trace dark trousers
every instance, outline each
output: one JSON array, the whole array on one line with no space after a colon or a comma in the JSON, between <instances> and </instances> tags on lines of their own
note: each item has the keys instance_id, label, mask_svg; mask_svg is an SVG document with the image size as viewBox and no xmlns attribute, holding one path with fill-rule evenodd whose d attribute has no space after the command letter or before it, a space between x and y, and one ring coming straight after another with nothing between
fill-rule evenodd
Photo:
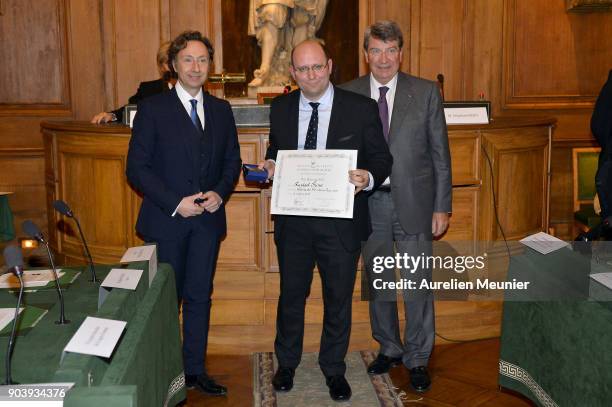
<instances>
[{"instance_id":1,"label":"dark trousers","mask_svg":"<svg viewBox=\"0 0 612 407\"><path fill-rule=\"evenodd\" d=\"M277 332L275 342L275 351L280 365L284 367L296 368L300 363L303 347L305 303L310 291L313 274L313 267L317 264L322 283L324 307L323 330L320 343L319 364L325 376L342 375L346 370L345 358L349 343L351 323L352 297L359 251L349 252L342 245L332 219L305 217L288 217L276 239L280 273L280 294L277 313Z\"/></svg>"},{"instance_id":2,"label":"dark trousers","mask_svg":"<svg viewBox=\"0 0 612 407\"><path fill-rule=\"evenodd\" d=\"M192 375L198 375L206 372L205 365L205 359L208 337L213 279L219 247L219 240L217 234L199 227L194 227L187 236L174 240L161 240L157 242L159 261L170 263L175 271L178 303L182 302L183 336L183 355L185 374Z\"/></svg>"},{"instance_id":3,"label":"dark trousers","mask_svg":"<svg viewBox=\"0 0 612 407\"><path fill-rule=\"evenodd\" d=\"M392 290L373 293L370 297L369 309L373 337L380 345L380 353L390 357L401 357L405 366L411 368L428 364L435 340L434 294L428 289L417 290L402 290L404 311L406 319L403 344L400 336L397 303L397 292ZM376 191L369 197L369 209L372 228L372 232L364 248L364 260L370 289L374 279L381 278L386 281L396 281L395 269L387 270L381 274L373 273L371 256L393 256L397 253L406 253L410 256L430 256L432 252L432 233L407 234L400 225L394 206L391 193ZM415 282L419 286L422 280L432 281L432 270L422 267L413 272L403 269L399 270L401 277Z\"/></svg>"}]
</instances>

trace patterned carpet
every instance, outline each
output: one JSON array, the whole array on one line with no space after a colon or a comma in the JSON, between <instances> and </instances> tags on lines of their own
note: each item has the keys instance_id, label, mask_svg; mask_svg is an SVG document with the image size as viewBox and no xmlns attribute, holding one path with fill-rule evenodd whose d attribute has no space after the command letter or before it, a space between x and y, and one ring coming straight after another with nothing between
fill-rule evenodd
<instances>
[{"instance_id":1,"label":"patterned carpet","mask_svg":"<svg viewBox=\"0 0 612 407\"><path fill-rule=\"evenodd\" d=\"M295 375L294 386L290 392L284 393L276 393L271 383L276 367L276 360L272 352L265 353L254 353L253 358L253 375L254 407L338 407L338 403L331 400L325 380L317 361L318 353L305 353ZM346 359L347 367L346 378L352 389L352 396L350 400L340 405L355 407L372 407L376 406L389 407L396 407L403 406L402 401L388 375L369 376L366 371L366 367L377 356L373 351L350 352Z\"/></svg>"}]
</instances>

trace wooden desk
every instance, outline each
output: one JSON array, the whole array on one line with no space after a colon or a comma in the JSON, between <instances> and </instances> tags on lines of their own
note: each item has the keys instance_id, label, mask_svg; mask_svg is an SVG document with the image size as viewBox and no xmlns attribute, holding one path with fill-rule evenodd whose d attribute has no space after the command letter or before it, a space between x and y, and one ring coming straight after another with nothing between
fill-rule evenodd
<instances>
[{"instance_id":1,"label":"wooden desk","mask_svg":"<svg viewBox=\"0 0 612 407\"><path fill-rule=\"evenodd\" d=\"M443 239L454 241L502 240L494 210L494 190L498 216L507 239L519 239L530 233L548 229L549 172L550 142L555 118L504 118L487 125L449 126L453 179L453 213L450 227ZM119 125L94 125L84 122L43 122L42 127L45 147L48 220L52 246L70 263L82 261L82 251L77 235L61 232L59 227L72 227L70 222L58 225L60 218L51 206L53 199L65 200L79 216L95 262L112 263L118 260L126 248L141 243L133 231L141 199L126 183L125 165L130 129ZM215 283L214 300L209 347L212 352L247 352L272 349L279 282L278 268L272 234L273 221L269 215L271 189L257 185L246 185L241 177L234 193L227 203L228 233L221 246ZM476 338L499 334L500 304L445 301L436 305L438 332L453 338ZM307 307L305 349L318 349L323 309L320 281L315 277ZM243 163L255 163L263 159L267 145L268 128L241 128L239 134ZM369 348L371 343L367 303L360 301L360 286L357 282L354 295L352 349Z\"/></svg>"}]
</instances>

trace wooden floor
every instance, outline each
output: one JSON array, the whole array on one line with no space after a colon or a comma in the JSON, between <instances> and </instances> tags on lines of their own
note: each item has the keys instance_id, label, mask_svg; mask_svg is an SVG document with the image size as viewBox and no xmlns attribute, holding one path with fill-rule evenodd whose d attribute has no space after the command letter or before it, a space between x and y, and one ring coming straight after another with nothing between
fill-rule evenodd
<instances>
[{"instance_id":1,"label":"wooden floor","mask_svg":"<svg viewBox=\"0 0 612 407\"><path fill-rule=\"evenodd\" d=\"M395 385L404 393L404 404L408 406L415 405L443 407L457 406L464 407L529 407L533 405L530 401L517 394L499 390L497 383L499 339L492 339L465 343L436 346L430 364L430 373L432 377L432 389L423 395L410 391L408 374L403 367L396 367L390 373ZM196 391L188 391L188 406L233 406L248 407L252 406L252 366L249 356L243 355L226 356L216 355L208 355L207 370L221 383L228 387L228 397L211 397L202 395Z\"/></svg>"}]
</instances>

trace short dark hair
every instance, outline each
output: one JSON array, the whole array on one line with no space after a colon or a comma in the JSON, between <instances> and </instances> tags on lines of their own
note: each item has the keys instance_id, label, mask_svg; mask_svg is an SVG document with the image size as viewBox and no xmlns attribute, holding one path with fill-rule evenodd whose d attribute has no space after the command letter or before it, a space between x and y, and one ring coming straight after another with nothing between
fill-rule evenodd
<instances>
[{"instance_id":1,"label":"short dark hair","mask_svg":"<svg viewBox=\"0 0 612 407\"><path fill-rule=\"evenodd\" d=\"M293 61L294 51L302 42L311 41L318 43L323 51L326 59L326 62L331 58L329 53L324 44L319 41L313 40L305 40L298 44L293 47L291 51L290 60L291 66L294 66Z\"/></svg>"},{"instance_id":2,"label":"short dark hair","mask_svg":"<svg viewBox=\"0 0 612 407\"><path fill-rule=\"evenodd\" d=\"M182 49L186 48L188 41L199 41L204 44L207 49L209 54L209 59L211 63L214 55L214 49L209 39L201 34L199 31L187 31L183 32L176 37L171 43L169 47L168 54L168 58L169 66L172 72L175 73L175 71L172 63L175 61L178 54Z\"/></svg>"},{"instance_id":3,"label":"short dark hair","mask_svg":"<svg viewBox=\"0 0 612 407\"><path fill-rule=\"evenodd\" d=\"M364 40L363 44L364 50L368 50L370 38L373 38L381 40L385 42L397 40L399 48L402 49L403 45L403 35L399 26L396 22L388 20L382 20L374 23L367 28L364 34Z\"/></svg>"}]
</instances>

